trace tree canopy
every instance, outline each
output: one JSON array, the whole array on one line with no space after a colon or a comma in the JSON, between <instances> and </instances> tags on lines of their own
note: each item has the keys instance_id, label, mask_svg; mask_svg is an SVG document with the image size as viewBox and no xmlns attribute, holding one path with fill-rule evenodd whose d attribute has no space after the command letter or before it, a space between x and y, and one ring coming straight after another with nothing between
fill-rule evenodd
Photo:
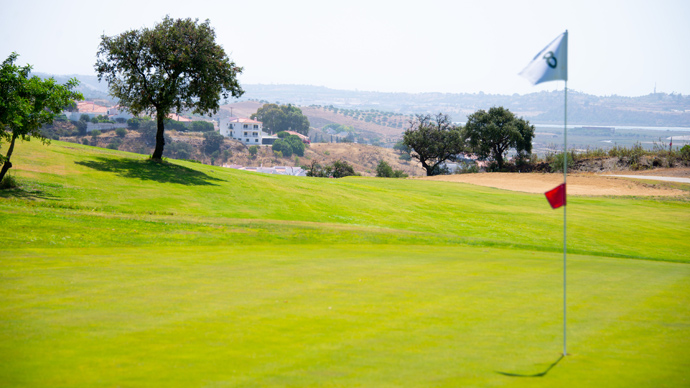
<instances>
[{"instance_id":1,"label":"tree canopy","mask_svg":"<svg viewBox=\"0 0 690 388\"><path fill-rule=\"evenodd\" d=\"M291 105L264 104L256 113L251 115L250 118L255 119L262 122L263 128L271 133L275 133L283 131L293 131L307 136L310 125L308 118L302 114L301 109Z\"/></svg>"},{"instance_id":2,"label":"tree canopy","mask_svg":"<svg viewBox=\"0 0 690 388\"><path fill-rule=\"evenodd\" d=\"M56 83L53 78L43 79L36 76L30 77L31 65L21 67L14 64L19 54L13 53L0 66L0 141L6 141L10 143L6 156L0 155L0 160L3 164L0 173L0 182L12 165L10 161L13 152L16 139L29 140L32 136L41 139L45 144L49 141L41 134L40 129L43 125L52 124L56 116L67 106L71 105L73 101L83 99L82 93L72 91L79 83L75 78L71 79L64 85Z\"/></svg>"},{"instance_id":3,"label":"tree canopy","mask_svg":"<svg viewBox=\"0 0 690 388\"><path fill-rule=\"evenodd\" d=\"M276 151L280 151L282 155L288 157L292 155L293 153L298 156L304 156L305 146L301 139L297 136L288 134L287 132L281 132L288 136L278 136L282 138L275 141L272 146L272 150Z\"/></svg>"},{"instance_id":4,"label":"tree canopy","mask_svg":"<svg viewBox=\"0 0 690 388\"><path fill-rule=\"evenodd\" d=\"M454 125L448 115L440 113L435 116L428 115L417 115L410 123L410 128L405 131L403 137L403 143L412 150L411 156L419 161L425 170L428 176L440 174L440 165L446 161L450 160L465 149L461 127Z\"/></svg>"},{"instance_id":5,"label":"tree canopy","mask_svg":"<svg viewBox=\"0 0 690 388\"><path fill-rule=\"evenodd\" d=\"M480 157L491 158L497 163L499 169L503 168L505 155L509 149L515 149L518 154L523 156L531 153L534 128L529 122L521 118L517 118L512 112L502 107L491 107L488 112L480 110L468 116L468 120L465 126L465 138L472 151Z\"/></svg>"},{"instance_id":6,"label":"tree canopy","mask_svg":"<svg viewBox=\"0 0 690 388\"><path fill-rule=\"evenodd\" d=\"M185 109L198 114L217 113L220 98L239 97L244 93L236 78L243 70L229 59L221 46L215 43L215 33L208 20L201 24L195 19L172 19L167 16L152 29L131 30L112 37L103 35L97 54L98 59L95 65L99 80L105 78L109 85L110 94L119 99L121 105L135 115L142 113L155 115L157 123L156 144L152 159L161 160L165 143L164 134L164 122L170 113L180 113Z\"/></svg>"},{"instance_id":7,"label":"tree canopy","mask_svg":"<svg viewBox=\"0 0 690 388\"><path fill-rule=\"evenodd\" d=\"M329 165L322 165L315 160L312 160L311 166L308 167L307 172L307 176L314 177L326 177L339 178L357 175L354 170L354 167L345 161L339 160L334 161Z\"/></svg>"}]
</instances>

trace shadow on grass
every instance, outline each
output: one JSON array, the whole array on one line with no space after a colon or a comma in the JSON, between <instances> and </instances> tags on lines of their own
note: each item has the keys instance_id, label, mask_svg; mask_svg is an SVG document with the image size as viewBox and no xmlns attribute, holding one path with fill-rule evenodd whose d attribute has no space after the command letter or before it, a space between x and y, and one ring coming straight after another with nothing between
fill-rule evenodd
<instances>
[{"instance_id":1,"label":"shadow on grass","mask_svg":"<svg viewBox=\"0 0 690 388\"><path fill-rule=\"evenodd\" d=\"M562 354L555 362L550 365L542 372L534 374L521 374L497 371L496 373L506 376L513 377L541 377L545 376L548 372L560 362L564 357Z\"/></svg>"},{"instance_id":2,"label":"shadow on grass","mask_svg":"<svg viewBox=\"0 0 690 388\"><path fill-rule=\"evenodd\" d=\"M99 157L95 160L85 161L77 161L76 164L91 168L100 171L114 173L126 178L137 178L143 180L149 180L164 183L173 183L187 185L217 185L212 181L224 181L221 179L215 178L196 170L166 162L155 162L148 160L140 160L120 158L113 158Z\"/></svg>"},{"instance_id":3,"label":"shadow on grass","mask_svg":"<svg viewBox=\"0 0 690 388\"><path fill-rule=\"evenodd\" d=\"M42 199L46 200L51 199L57 199L58 197L52 194L42 190L34 189L25 189L21 187L0 190L0 198L10 198L35 199Z\"/></svg>"}]
</instances>

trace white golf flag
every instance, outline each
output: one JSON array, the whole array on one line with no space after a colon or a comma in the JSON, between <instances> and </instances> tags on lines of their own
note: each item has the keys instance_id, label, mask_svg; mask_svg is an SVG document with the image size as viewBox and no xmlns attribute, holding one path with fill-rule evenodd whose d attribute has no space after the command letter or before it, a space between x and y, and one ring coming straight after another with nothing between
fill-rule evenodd
<instances>
[{"instance_id":1,"label":"white golf flag","mask_svg":"<svg viewBox=\"0 0 690 388\"><path fill-rule=\"evenodd\" d=\"M568 32L566 31L560 35L535 56L534 58L519 74L535 85L544 82L559 80L567 81L567 50Z\"/></svg>"}]
</instances>

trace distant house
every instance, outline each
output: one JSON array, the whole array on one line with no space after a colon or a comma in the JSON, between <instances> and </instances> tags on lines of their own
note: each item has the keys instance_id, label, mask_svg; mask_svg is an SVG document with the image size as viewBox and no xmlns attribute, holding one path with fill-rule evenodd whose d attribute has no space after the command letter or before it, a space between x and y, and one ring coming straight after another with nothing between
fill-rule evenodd
<instances>
[{"instance_id":1,"label":"distant house","mask_svg":"<svg viewBox=\"0 0 690 388\"><path fill-rule=\"evenodd\" d=\"M93 102L83 101L78 101L77 104L76 111L72 112L68 112L64 111L63 114L70 120L76 121L80 119L82 115L86 115L90 118L97 116L106 116L110 119L114 120L118 118L122 118L126 120L133 117L130 113L123 109L118 105L110 107L102 106L98 105Z\"/></svg>"},{"instance_id":2,"label":"distant house","mask_svg":"<svg viewBox=\"0 0 690 388\"><path fill-rule=\"evenodd\" d=\"M246 145L271 145L278 137L269 135L262 131L262 123L258 121L246 118L232 117L230 118L220 120L220 134L226 137L232 138L241 142Z\"/></svg>"}]
</instances>

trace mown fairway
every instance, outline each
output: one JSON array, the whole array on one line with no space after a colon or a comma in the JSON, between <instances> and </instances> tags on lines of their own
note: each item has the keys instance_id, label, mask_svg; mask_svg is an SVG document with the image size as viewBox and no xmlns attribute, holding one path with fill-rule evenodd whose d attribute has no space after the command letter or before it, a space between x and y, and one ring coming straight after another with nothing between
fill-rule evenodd
<instances>
[{"instance_id":1,"label":"mown fairway","mask_svg":"<svg viewBox=\"0 0 690 388\"><path fill-rule=\"evenodd\" d=\"M57 142L48 147L32 142L19 144L13 161L23 189L0 193L0 328L0 386L209 386L413 386L678 386L690 385L690 204L687 199L599 198L569 197L569 355L541 377L520 377L541 374L559 359L561 350L562 212L551 210L542 196L441 182L353 178L337 180L260 175L190 163L159 165L143 161L141 156Z\"/></svg>"}]
</instances>

